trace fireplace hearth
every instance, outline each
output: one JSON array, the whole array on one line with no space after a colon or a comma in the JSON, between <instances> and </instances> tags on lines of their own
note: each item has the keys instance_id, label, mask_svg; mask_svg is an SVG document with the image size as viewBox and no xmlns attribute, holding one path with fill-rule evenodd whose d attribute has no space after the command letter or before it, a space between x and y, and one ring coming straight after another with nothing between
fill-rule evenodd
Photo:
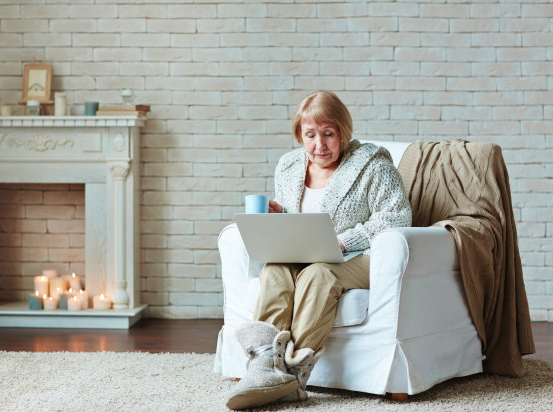
<instances>
[{"instance_id":1,"label":"fireplace hearth","mask_svg":"<svg viewBox=\"0 0 553 412\"><path fill-rule=\"evenodd\" d=\"M85 264L86 288L89 295L106 294L113 298L114 308L108 311L87 310L76 312L61 311L30 311L25 301L0 301L0 327L106 328L119 329L128 328L142 316L146 306L140 303L139 228L140 129L144 124L144 119L139 117L53 117L14 117L0 117L0 183L64 183L85 185Z\"/></svg>"}]
</instances>

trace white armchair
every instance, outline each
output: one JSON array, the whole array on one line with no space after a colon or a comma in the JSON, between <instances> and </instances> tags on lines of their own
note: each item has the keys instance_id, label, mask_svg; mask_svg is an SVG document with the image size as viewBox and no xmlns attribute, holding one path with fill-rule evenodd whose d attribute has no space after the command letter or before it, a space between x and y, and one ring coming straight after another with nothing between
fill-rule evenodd
<instances>
[{"instance_id":1,"label":"white armchair","mask_svg":"<svg viewBox=\"0 0 553 412\"><path fill-rule=\"evenodd\" d=\"M325 352L316 365L309 380L308 385L353 390L376 394L395 393L416 394L450 378L482 372L481 345L469 313L461 281L455 244L449 232L440 228L397 228L384 231L374 238L371 250L371 290L353 289L341 296L333 329L325 345ZM227 377L240 378L245 374L246 359L236 339L235 329L243 323L251 321L259 289L258 275L264 264L250 261L236 225L232 224L223 229L219 237L224 293L224 325L219 334L215 365L215 371ZM388 148L397 166L407 145L402 143L372 142Z\"/></svg>"}]
</instances>

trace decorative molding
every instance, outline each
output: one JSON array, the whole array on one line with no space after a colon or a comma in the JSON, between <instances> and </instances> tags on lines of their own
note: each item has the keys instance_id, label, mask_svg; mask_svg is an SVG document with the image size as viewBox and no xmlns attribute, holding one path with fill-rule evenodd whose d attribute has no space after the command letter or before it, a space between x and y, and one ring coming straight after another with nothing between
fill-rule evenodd
<instances>
[{"instance_id":1,"label":"decorative molding","mask_svg":"<svg viewBox=\"0 0 553 412\"><path fill-rule=\"evenodd\" d=\"M23 147L27 150L33 150L39 152L43 152L49 150L55 150L58 146L69 147L73 147L74 141L69 139L57 140L53 139L48 136L40 134L38 134L30 139L24 141L19 138L13 139L8 139L8 146L13 148L14 147L18 148Z\"/></svg>"},{"instance_id":2,"label":"decorative molding","mask_svg":"<svg viewBox=\"0 0 553 412\"><path fill-rule=\"evenodd\" d=\"M39 116L35 117L27 116L0 116L0 127L38 127L42 128L55 127L93 127L142 127L145 123L145 117L129 116Z\"/></svg>"},{"instance_id":3,"label":"decorative molding","mask_svg":"<svg viewBox=\"0 0 553 412\"><path fill-rule=\"evenodd\" d=\"M111 172L114 179L122 179L122 180L126 179L130 169L130 166L128 162L112 162L110 163L109 164L109 168Z\"/></svg>"},{"instance_id":4,"label":"decorative molding","mask_svg":"<svg viewBox=\"0 0 553 412\"><path fill-rule=\"evenodd\" d=\"M113 142L113 147L115 151L120 152L124 151L125 147L125 141L122 133L121 132L117 132L115 135Z\"/></svg>"}]
</instances>

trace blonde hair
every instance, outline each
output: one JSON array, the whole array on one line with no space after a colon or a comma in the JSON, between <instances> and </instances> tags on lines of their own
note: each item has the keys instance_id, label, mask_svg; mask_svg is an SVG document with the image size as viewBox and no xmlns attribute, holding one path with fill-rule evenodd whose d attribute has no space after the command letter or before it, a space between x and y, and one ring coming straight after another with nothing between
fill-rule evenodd
<instances>
[{"instance_id":1,"label":"blonde hair","mask_svg":"<svg viewBox=\"0 0 553 412\"><path fill-rule=\"evenodd\" d=\"M328 91L321 90L313 93L307 96L300 102L295 111L292 120L292 129L294 137L298 143L302 144L301 127L302 120L311 119L319 124L326 123L330 123L339 129L341 137L341 148L342 152L346 149L350 140L352 139L353 125L351 114L343 102L338 97L335 93Z\"/></svg>"}]
</instances>

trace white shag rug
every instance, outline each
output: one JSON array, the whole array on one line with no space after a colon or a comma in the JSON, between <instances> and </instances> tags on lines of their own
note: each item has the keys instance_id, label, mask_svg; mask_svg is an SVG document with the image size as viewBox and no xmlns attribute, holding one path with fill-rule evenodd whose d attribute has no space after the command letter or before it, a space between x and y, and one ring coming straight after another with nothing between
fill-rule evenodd
<instances>
[{"instance_id":1,"label":"white shag rug","mask_svg":"<svg viewBox=\"0 0 553 412\"><path fill-rule=\"evenodd\" d=\"M233 379L223 378L213 372L214 354L165 354L104 352L86 353L52 352L48 353L0 351L0 412L52 411L95 412L127 411L131 412L152 411L156 412L171 411L211 412L226 411L225 402L227 395L235 383ZM438 385L426 392L413 396L405 403L396 403L386 397L349 391L308 387L310 399L305 402L268 405L256 411L407 411L553 411L553 368L545 361L525 359L526 376L520 379L481 374L452 380Z\"/></svg>"}]
</instances>

